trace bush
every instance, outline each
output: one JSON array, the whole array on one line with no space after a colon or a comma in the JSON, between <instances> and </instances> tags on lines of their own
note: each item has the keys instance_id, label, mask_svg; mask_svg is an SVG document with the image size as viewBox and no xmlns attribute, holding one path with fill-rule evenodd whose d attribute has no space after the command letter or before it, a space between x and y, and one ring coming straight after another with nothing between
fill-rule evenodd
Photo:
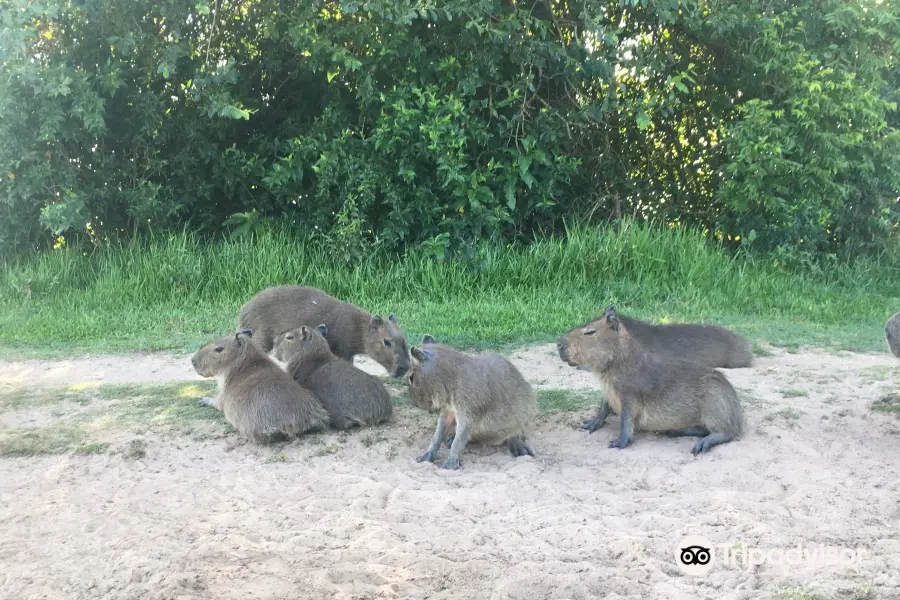
<instances>
[{"instance_id":1,"label":"bush","mask_svg":"<svg viewBox=\"0 0 900 600\"><path fill-rule=\"evenodd\" d=\"M535 233L560 232L569 220L602 221L627 215L700 225L730 244L751 243L789 263L882 249L898 220L897 52L898 10L892 2L821 0L762 2L614 0L575 3L538 0L466 0L438 5L417 0L314 0L8 0L0 8L0 199L8 217L0 223L0 250L92 241L187 226L201 232L258 230L274 219L313 235L350 261L379 248L395 250L422 244L440 258L472 256L474 241L485 238L528 239Z\"/></svg>"}]
</instances>

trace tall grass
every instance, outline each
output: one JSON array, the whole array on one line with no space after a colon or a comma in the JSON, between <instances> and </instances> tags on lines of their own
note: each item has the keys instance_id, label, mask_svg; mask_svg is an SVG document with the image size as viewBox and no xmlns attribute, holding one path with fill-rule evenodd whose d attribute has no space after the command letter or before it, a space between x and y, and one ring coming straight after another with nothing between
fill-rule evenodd
<instances>
[{"instance_id":1,"label":"tall grass","mask_svg":"<svg viewBox=\"0 0 900 600\"><path fill-rule=\"evenodd\" d=\"M745 254L730 255L692 228L657 228L646 224L626 223L618 229L573 228L566 236L545 238L528 245L484 244L471 262L440 262L424 253L413 252L401 258L376 253L350 266L316 245L282 230L212 243L189 233L133 240L87 253L66 249L39 254L0 266L0 343L7 354L192 348L214 334L235 326L239 307L259 290L275 284L298 283L315 286L373 312L396 312L411 338L427 332L454 344L484 346L552 339L561 332L601 312L609 304L640 318L708 321L729 325L755 338L785 345L814 344L861 350L881 349L883 321L900 308L899 264L885 258L861 261L819 273L791 274Z\"/></svg>"}]
</instances>

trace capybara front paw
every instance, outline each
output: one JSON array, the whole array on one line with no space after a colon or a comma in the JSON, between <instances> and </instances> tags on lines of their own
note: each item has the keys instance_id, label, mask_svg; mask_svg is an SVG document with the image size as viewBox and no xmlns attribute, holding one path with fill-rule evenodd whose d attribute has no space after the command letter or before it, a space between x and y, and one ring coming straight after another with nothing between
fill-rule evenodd
<instances>
[{"instance_id":1,"label":"capybara front paw","mask_svg":"<svg viewBox=\"0 0 900 600\"><path fill-rule=\"evenodd\" d=\"M458 470L460 467L460 462L458 458L453 457L449 457L446 462L442 465L442 469L453 470Z\"/></svg>"},{"instance_id":2,"label":"capybara front paw","mask_svg":"<svg viewBox=\"0 0 900 600\"><path fill-rule=\"evenodd\" d=\"M617 438L610 441L608 445L609 448L616 448L623 449L630 445L632 441L632 437L628 437L624 438Z\"/></svg>"},{"instance_id":3,"label":"capybara front paw","mask_svg":"<svg viewBox=\"0 0 900 600\"><path fill-rule=\"evenodd\" d=\"M433 462L436 456L436 452L432 451L429 451L419 457L415 460L420 463L423 462Z\"/></svg>"},{"instance_id":4,"label":"capybara front paw","mask_svg":"<svg viewBox=\"0 0 900 600\"><path fill-rule=\"evenodd\" d=\"M582 426L582 430L586 430L590 433L594 432L600 428L605 424L605 418L596 417L591 419L585 420Z\"/></svg>"}]
</instances>

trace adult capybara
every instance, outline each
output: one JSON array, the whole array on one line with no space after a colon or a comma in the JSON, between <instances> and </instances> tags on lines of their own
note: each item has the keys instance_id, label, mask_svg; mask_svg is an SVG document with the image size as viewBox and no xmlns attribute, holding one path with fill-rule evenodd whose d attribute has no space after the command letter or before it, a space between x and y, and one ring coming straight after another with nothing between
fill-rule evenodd
<instances>
[{"instance_id":1,"label":"adult capybara","mask_svg":"<svg viewBox=\"0 0 900 600\"><path fill-rule=\"evenodd\" d=\"M887 322L885 326L885 338L889 349L896 357L900 358L900 311L891 317Z\"/></svg>"},{"instance_id":2,"label":"adult capybara","mask_svg":"<svg viewBox=\"0 0 900 600\"><path fill-rule=\"evenodd\" d=\"M389 392L378 378L355 367L349 362L336 356L331 352L327 339L329 332L323 323L316 328L303 326L299 329L283 333L276 337L274 349L276 358L287 363L286 370L300 386L312 391L319 398L330 417L330 426L339 429L384 423L391 418L393 408Z\"/></svg>"},{"instance_id":3,"label":"adult capybara","mask_svg":"<svg viewBox=\"0 0 900 600\"><path fill-rule=\"evenodd\" d=\"M751 366L753 359L751 344L747 339L721 326L685 323L655 325L616 313L618 321L627 328L632 338L636 340L645 348L658 356L668 356L715 368L738 368ZM600 318L605 317L610 311L615 312L613 307L609 307Z\"/></svg>"},{"instance_id":4,"label":"adult capybara","mask_svg":"<svg viewBox=\"0 0 900 600\"><path fill-rule=\"evenodd\" d=\"M722 373L709 366L668 356L660 356L651 348L646 348L630 331L627 324L619 319L611 306L602 316L587 324L572 329L556 341L560 358L571 366L589 366L604 384L607 401L600 409L596 417L585 422L584 428L592 433L602 426L611 410L620 416L620 433L618 438L611 441L609 447L626 448L632 441L634 430L656 431L671 436L700 436L692 450L693 456L739 437L743 429L743 412L735 390Z\"/></svg>"},{"instance_id":5,"label":"adult capybara","mask_svg":"<svg viewBox=\"0 0 900 600\"><path fill-rule=\"evenodd\" d=\"M288 440L309 431L326 427L328 423L328 414L314 395L299 385L253 342L251 330L243 330L206 344L193 355L191 361L197 373L204 377L219 377L219 393L217 397L204 397L199 404L220 409L227 419L241 435L261 444Z\"/></svg>"},{"instance_id":6,"label":"adult capybara","mask_svg":"<svg viewBox=\"0 0 900 600\"><path fill-rule=\"evenodd\" d=\"M441 445L448 433L448 420L455 419L455 433L448 458L442 466L446 469L458 469L467 444L471 441L493 444L505 443L513 456L535 455L524 439L532 425L537 406L535 392L517 369L505 358L495 353L466 354L446 345L438 343L430 336L425 336L421 345L412 349L413 362L408 378L412 402L421 409L439 412L436 429L425 454L417 458L419 462L434 460Z\"/></svg>"},{"instance_id":7,"label":"adult capybara","mask_svg":"<svg viewBox=\"0 0 900 600\"><path fill-rule=\"evenodd\" d=\"M384 367L392 377L400 378L408 371L410 362L408 347L395 315L391 313L386 320L377 314L373 315L352 304L337 299L318 289L302 286L278 286L264 289L242 306L239 315L239 327L252 329L256 341L265 352L271 352L276 335L313 323L324 323L329 331L328 342L333 354L350 362L357 354L367 354Z\"/></svg>"}]
</instances>

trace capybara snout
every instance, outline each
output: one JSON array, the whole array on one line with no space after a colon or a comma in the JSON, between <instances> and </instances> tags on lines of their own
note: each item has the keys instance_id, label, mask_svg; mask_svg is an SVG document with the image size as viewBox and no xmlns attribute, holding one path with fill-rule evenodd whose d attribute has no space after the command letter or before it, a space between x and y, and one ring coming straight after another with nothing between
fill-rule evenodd
<instances>
[{"instance_id":1,"label":"capybara snout","mask_svg":"<svg viewBox=\"0 0 900 600\"><path fill-rule=\"evenodd\" d=\"M556 345L560 359L565 362L571 366L575 366L570 361L568 352L569 348L569 342L567 337L564 335L557 339Z\"/></svg>"}]
</instances>

